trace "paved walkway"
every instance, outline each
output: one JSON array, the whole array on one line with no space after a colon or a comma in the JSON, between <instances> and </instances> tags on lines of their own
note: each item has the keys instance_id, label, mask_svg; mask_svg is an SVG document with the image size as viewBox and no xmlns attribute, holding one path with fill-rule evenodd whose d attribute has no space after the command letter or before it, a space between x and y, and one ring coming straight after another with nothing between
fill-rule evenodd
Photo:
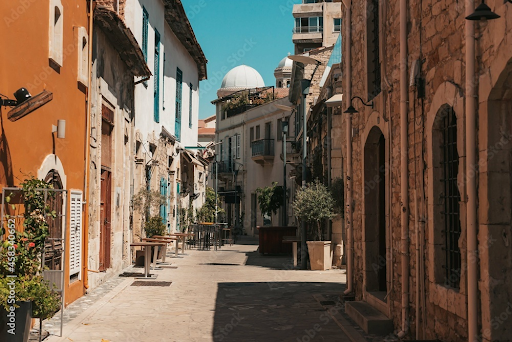
<instances>
[{"instance_id":1,"label":"paved walkway","mask_svg":"<svg viewBox=\"0 0 512 342\"><path fill-rule=\"evenodd\" d=\"M65 318L64 337L51 336L46 342L69 341L77 342L102 341L120 342L141 341L161 342L174 341L184 342L215 341L257 342L264 341L365 341L352 326L348 325L340 313L342 309L337 299L344 289L345 275L342 270L320 271L309 271L293 270L290 257L260 256L254 241L246 240L246 244L227 246L218 251L187 250L185 256L169 259L177 269L165 268L156 272L158 276L157 282L172 282L171 286L132 286L134 278L114 279L100 289L74 303L66 311L73 313ZM46 326L50 331L57 321L50 321ZM349 338L344 332L355 334ZM131 271L142 272L140 268Z\"/></svg>"}]
</instances>

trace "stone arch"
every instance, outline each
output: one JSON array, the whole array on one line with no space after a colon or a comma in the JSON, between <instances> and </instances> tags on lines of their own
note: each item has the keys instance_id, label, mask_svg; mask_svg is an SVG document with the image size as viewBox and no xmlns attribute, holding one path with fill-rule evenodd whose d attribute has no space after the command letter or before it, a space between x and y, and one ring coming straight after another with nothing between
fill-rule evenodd
<instances>
[{"instance_id":1,"label":"stone arch","mask_svg":"<svg viewBox=\"0 0 512 342\"><path fill-rule=\"evenodd\" d=\"M429 112L427 114L425 125L426 145L427 189L427 222L426 233L427 253L429 262L427 268L429 281L426 289L431 297L444 297L460 303L465 303L466 283L466 270L463 266L460 275L459 290L450 289L439 283L440 278L437 260L443 257L442 245L444 240L436 232L437 228L443 225L439 218L440 206L439 193L436 189L434 182L440 179L440 172L438 155L434 155L439 147L435 140L439 139L438 129L448 109L452 109L456 118L457 132L457 137L456 141L459 160L457 182L461 200L459 204L459 213L461 228L459 243L462 266L467 263L465 243L466 229L466 194L464 177L465 173L465 148L465 121L464 100L460 87L450 82L444 82L437 89L432 100ZM440 306L444 309L461 317L466 316L466 304L460 305Z\"/></svg>"},{"instance_id":2,"label":"stone arch","mask_svg":"<svg viewBox=\"0 0 512 342\"><path fill-rule=\"evenodd\" d=\"M62 163L58 156L54 154L50 154L46 156L46 157L37 172L37 177L40 179L45 179L49 173L51 173L54 169L59 175L62 183L63 189L67 189L67 177Z\"/></svg>"},{"instance_id":3,"label":"stone arch","mask_svg":"<svg viewBox=\"0 0 512 342\"><path fill-rule=\"evenodd\" d=\"M478 131L479 151L477 170L479 183L478 204L479 239L478 244L482 290L481 300L482 318L482 329L487 340L505 340L511 336L512 332L510 325L503 324L497 327L492 324L493 318L510 309L508 305L512 300L512 226L512 66L512 48L506 46L501 48L497 49L503 53L496 54L496 62L491 63L488 74L480 76L486 81L480 92L480 101L478 113L479 133Z\"/></svg>"}]
</instances>

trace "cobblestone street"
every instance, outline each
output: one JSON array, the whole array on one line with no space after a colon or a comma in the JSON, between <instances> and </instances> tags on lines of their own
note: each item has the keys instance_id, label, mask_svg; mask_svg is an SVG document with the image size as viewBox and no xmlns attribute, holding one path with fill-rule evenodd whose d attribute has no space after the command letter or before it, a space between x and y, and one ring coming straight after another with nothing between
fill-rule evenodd
<instances>
[{"instance_id":1,"label":"cobblestone street","mask_svg":"<svg viewBox=\"0 0 512 342\"><path fill-rule=\"evenodd\" d=\"M65 311L63 339L57 336L59 323L57 318L46 322L45 327L53 335L45 341L99 342L104 340L114 342L145 341L178 341L182 342L203 341L365 341L358 330L349 325L343 328L354 333L350 338L341 330L346 320L340 312L342 308L337 299L344 289L345 275L343 270L317 271L292 270L291 257L279 256L260 256L255 242L248 239L237 245L225 246L219 251L208 251L186 250L186 255L170 259L174 268L166 268L156 271L159 277L146 283L172 282L171 286L132 286L135 280L131 278L115 278L69 306ZM142 269L128 269L127 272L142 272Z\"/></svg>"}]
</instances>

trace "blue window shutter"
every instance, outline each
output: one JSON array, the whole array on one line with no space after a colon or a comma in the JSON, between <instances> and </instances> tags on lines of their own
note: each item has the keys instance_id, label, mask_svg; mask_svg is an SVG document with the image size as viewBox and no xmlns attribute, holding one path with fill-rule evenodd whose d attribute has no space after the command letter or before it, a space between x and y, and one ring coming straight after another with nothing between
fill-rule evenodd
<instances>
[{"instance_id":1,"label":"blue window shutter","mask_svg":"<svg viewBox=\"0 0 512 342\"><path fill-rule=\"evenodd\" d=\"M193 99L192 100L193 92L193 87L191 83L189 85L190 89L189 96L189 128L192 128L193 126L193 121L192 123L193 117L193 112L192 114L193 107L192 103Z\"/></svg>"},{"instance_id":2,"label":"blue window shutter","mask_svg":"<svg viewBox=\"0 0 512 342\"><path fill-rule=\"evenodd\" d=\"M142 40L142 49L145 60L147 63L148 37L149 19L149 15L145 7L143 7L143 19Z\"/></svg>"},{"instance_id":3,"label":"blue window shutter","mask_svg":"<svg viewBox=\"0 0 512 342\"><path fill-rule=\"evenodd\" d=\"M176 79L176 111L175 130L175 134L178 141L181 141L181 128L182 108L182 90L183 86L182 81L183 77L182 72L179 68L177 68Z\"/></svg>"},{"instance_id":4,"label":"blue window shutter","mask_svg":"<svg viewBox=\"0 0 512 342\"><path fill-rule=\"evenodd\" d=\"M167 198L167 181L165 178L161 178L160 187L160 194L166 198ZM160 215L164 224L167 224L167 204L165 203L160 206Z\"/></svg>"},{"instance_id":5,"label":"blue window shutter","mask_svg":"<svg viewBox=\"0 0 512 342\"><path fill-rule=\"evenodd\" d=\"M159 123L160 105L160 36L159 32L155 28L155 50L154 73L154 118L155 122Z\"/></svg>"}]
</instances>

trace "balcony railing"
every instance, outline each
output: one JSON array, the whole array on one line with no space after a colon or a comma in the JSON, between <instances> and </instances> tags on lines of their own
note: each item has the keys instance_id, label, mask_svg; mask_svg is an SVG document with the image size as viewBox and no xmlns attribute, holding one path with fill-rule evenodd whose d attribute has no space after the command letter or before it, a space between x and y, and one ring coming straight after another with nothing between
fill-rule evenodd
<instances>
[{"instance_id":1,"label":"balcony railing","mask_svg":"<svg viewBox=\"0 0 512 342\"><path fill-rule=\"evenodd\" d=\"M323 26L303 26L301 27L296 27L293 29L293 33L322 33L323 31Z\"/></svg>"},{"instance_id":2,"label":"balcony railing","mask_svg":"<svg viewBox=\"0 0 512 342\"><path fill-rule=\"evenodd\" d=\"M246 105L241 105L235 108L226 110L226 115L228 118L245 112L246 111L257 106L258 105L252 104L244 104Z\"/></svg>"},{"instance_id":3,"label":"balcony railing","mask_svg":"<svg viewBox=\"0 0 512 342\"><path fill-rule=\"evenodd\" d=\"M252 157L267 156L274 156L274 139L263 139L255 141L254 140L251 144L252 150Z\"/></svg>"},{"instance_id":4,"label":"balcony railing","mask_svg":"<svg viewBox=\"0 0 512 342\"><path fill-rule=\"evenodd\" d=\"M234 171L235 167L234 163L229 161L220 161L216 163L216 164L218 167L218 172L221 173L231 173ZM214 166L215 167L215 163Z\"/></svg>"}]
</instances>

